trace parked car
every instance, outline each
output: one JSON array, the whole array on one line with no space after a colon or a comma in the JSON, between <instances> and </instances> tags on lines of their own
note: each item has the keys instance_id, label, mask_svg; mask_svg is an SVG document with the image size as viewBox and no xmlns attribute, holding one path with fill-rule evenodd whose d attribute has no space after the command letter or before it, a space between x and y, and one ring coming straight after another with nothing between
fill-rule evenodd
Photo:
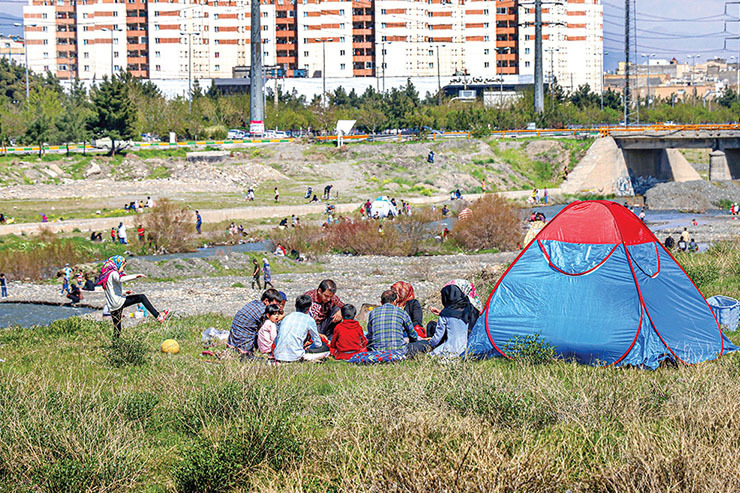
<instances>
[{"instance_id":1,"label":"parked car","mask_svg":"<svg viewBox=\"0 0 740 493\"><path fill-rule=\"evenodd\" d=\"M247 137L247 133L245 131L237 129L232 129L228 131L227 138L230 139L243 139Z\"/></svg>"}]
</instances>

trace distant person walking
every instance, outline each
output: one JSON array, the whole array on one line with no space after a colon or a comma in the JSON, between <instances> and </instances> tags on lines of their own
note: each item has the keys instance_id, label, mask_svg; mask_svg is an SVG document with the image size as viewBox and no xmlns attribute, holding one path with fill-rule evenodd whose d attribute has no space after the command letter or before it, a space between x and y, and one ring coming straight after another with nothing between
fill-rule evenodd
<instances>
[{"instance_id":1,"label":"distant person walking","mask_svg":"<svg viewBox=\"0 0 740 493\"><path fill-rule=\"evenodd\" d=\"M0 295L3 299L8 297L7 290L7 280L4 273L0 273Z\"/></svg>"},{"instance_id":2,"label":"distant person walking","mask_svg":"<svg viewBox=\"0 0 740 493\"><path fill-rule=\"evenodd\" d=\"M196 228L197 234L201 234L202 220L202 218L198 210L195 211L196 217Z\"/></svg>"},{"instance_id":3,"label":"distant person walking","mask_svg":"<svg viewBox=\"0 0 740 493\"><path fill-rule=\"evenodd\" d=\"M262 270L257 259L252 259L254 269L253 270L251 285L251 288L254 289L256 283L258 289L261 290L262 288L260 281L260 277Z\"/></svg>"},{"instance_id":4,"label":"distant person walking","mask_svg":"<svg viewBox=\"0 0 740 493\"><path fill-rule=\"evenodd\" d=\"M169 317L169 309L161 313L154 308L145 295L141 294L134 294L130 291L123 291L122 283L135 279L146 277L142 274L125 275L124 271L126 264L126 259L122 256L116 255L109 258L101 269L99 284L103 287L108 308L111 314L114 327L113 336L114 341L120 337L123 308L141 303L161 324Z\"/></svg>"},{"instance_id":5,"label":"distant person walking","mask_svg":"<svg viewBox=\"0 0 740 493\"><path fill-rule=\"evenodd\" d=\"M270 288L274 288L274 286L271 282L271 268L269 262L267 258L263 258L263 276L264 288L267 289L269 283Z\"/></svg>"},{"instance_id":6,"label":"distant person walking","mask_svg":"<svg viewBox=\"0 0 740 493\"><path fill-rule=\"evenodd\" d=\"M72 276L72 269L70 268L67 262L62 270L62 284L61 295L65 295L65 292L69 292L71 276Z\"/></svg>"},{"instance_id":7,"label":"distant person walking","mask_svg":"<svg viewBox=\"0 0 740 493\"><path fill-rule=\"evenodd\" d=\"M275 187L274 190L274 199L276 203L279 202L279 192L277 187Z\"/></svg>"},{"instance_id":8,"label":"distant person walking","mask_svg":"<svg viewBox=\"0 0 740 493\"><path fill-rule=\"evenodd\" d=\"M119 224L118 231L118 235L120 243L121 244L128 244L127 237L127 233L125 225L121 222Z\"/></svg>"},{"instance_id":9,"label":"distant person walking","mask_svg":"<svg viewBox=\"0 0 740 493\"><path fill-rule=\"evenodd\" d=\"M110 236L111 238L111 240L114 244L116 241L116 229L114 226L111 230Z\"/></svg>"},{"instance_id":10,"label":"distant person walking","mask_svg":"<svg viewBox=\"0 0 740 493\"><path fill-rule=\"evenodd\" d=\"M141 224L137 226L137 233L138 239L140 243L143 243L145 238L145 230Z\"/></svg>"},{"instance_id":11,"label":"distant person walking","mask_svg":"<svg viewBox=\"0 0 740 493\"><path fill-rule=\"evenodd\" d=\"M548 203L548 199L549 193L547 188L545 188L543 192L543 202L546 206Z\"/></svg>"}]
</instances>

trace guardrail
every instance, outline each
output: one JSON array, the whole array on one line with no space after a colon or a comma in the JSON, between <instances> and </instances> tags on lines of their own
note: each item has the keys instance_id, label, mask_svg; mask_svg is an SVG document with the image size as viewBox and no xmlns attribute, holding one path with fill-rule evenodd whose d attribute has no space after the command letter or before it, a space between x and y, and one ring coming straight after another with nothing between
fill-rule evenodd
<instances>
[{"instance_id":1,"label":"guardrail","mask_svg":"<svg viewBox=\"0 0 740 493\"><path fill-rule=\"evenodd\" d=\"M222 140L184 141L172 143L166 142L135 142L129 149L137 150L154 149L195 148L200 147L249 144L284 143L292 142L296 139L290 138L284 138L282 139L244 139ZM90 145L74 144L64 145L44 146L44 152L51 153L61 153L87 151L103 151L107 152L109 148ZM0 153L5 154L17 154L38 153L40 150L40 146L13 146L9 147L0 147Z\"/></svg>"}]
</instances>

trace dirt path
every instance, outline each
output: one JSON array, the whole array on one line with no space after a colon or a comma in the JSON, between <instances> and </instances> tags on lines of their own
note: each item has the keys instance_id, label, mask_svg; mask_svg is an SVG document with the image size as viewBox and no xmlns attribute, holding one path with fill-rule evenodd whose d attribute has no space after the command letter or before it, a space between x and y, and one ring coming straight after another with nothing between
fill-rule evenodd
<instances>
[{"instance_id":1,"label":"dirt path","mask_svg":"<svg viewBox=\"0 0 740 493\"><path fill-rule=\"evenodd\" d=\"M233 220L259 219L320 214L325 211L325 204L314 204L263 206L199 210L204 222L211 223ZM101 218L77 219L68 220L61 222L46 222L20 223L0 226L0 236L11 234L35 234L44 229L54 232L70 232L76 229L83 232L107 230L123 222L128 227L132 227L142 216L135 214L125 216ZM449 200L449 195L436 195L438 196L413 198L407 199L411 204L420 205L441 203ZM531 192L527 190L518 191L498 192L504 198L516 200L529 198ZM347 213L360 208L361 202L336 203L336 213ZM476 200L483 194L472 194L463 197L468 200ZM560 194L560 189L550 189L550 196L556 196Z\"/></svg>"}]
</instances>

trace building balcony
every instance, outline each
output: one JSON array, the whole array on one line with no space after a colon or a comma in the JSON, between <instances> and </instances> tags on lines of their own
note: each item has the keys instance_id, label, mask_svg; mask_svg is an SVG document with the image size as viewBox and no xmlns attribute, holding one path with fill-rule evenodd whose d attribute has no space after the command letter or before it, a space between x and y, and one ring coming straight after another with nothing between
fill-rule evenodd
<instances>
[{"instance_id":1,"label":"building balcony","mask_svg":"<svg viewBox=\"0 0 740 493\"><path fill-rule=\"evenodd\" d=\"M364 66L364 62L373 62L373 58L375 58L371 55L353 55L353 62L356 63L363 62L363 66Z\"/></svg>"},{"instance_id":2,"label":"building balcony","mask_svg":"<svg viewBox=\"0 0 740 493\"><path fill-rule=\"evenodd\" d=\"M145 56L138 56L136 57L127 57L127 62L129 65L134 64L144 64L148 62L147 57Z\"/></svg>"},{"instance_id":3,"label":"building balcony","mask_svg":"<svg viewBox=\"0 0 740 493\"><path fill-rule=\"evenodd\" d=\"M375 77L375 73L373 69L372 68L368 69L362 68L363 69L354 68L353 71L353 76L356 77Z\"/></svg>"},{"instance_id":4,"label":"building balcony","mask_svg":"<svg viewBox=\"0 0 740 493\"><path fill-rule=\"evenodd\" d=\"M502 28L497 27L495 31L497 35L508 34L516 34L516 28L512 27L500 27Z\"/></svg>"},{"instance_id":5,"label":"building balcony","mask_svg":"<svg viewBox=\"0 0 740 493\"><path fill-rule=\"evenodd\" d=\"M276 63L279 64L286 64L295 63L296 61L296 57L291 57L287 56L285 57L276 57Z\"/></svg>"},{"instance_id":6,"label":"building balcony","mask_svg":"<svg viewBox=\"0 0 740 493\"><path fill-rule=\"evenodd\" d=\"M353 22L372 22L373 20L373 16L368 14L364 14L360 15L353 15L352 18Z\"/></svg>"},{"instance_id":7,"label":"building balcony","mask_svg":"<svg viewBox=\"0 0 740 493\"><path fill-rule=\"evenodd\" d=\"M352 32L353 36L364 35L364 36L368 36L373 34L373 29L369 28L355 29L353 28Z\"/></svg>"},{"instance_id":8,"label":"building balcony","mask_svg":"<svg viewBox=\"0 0 740 493\"><path fill-rule=\"evenodd\" d=\"M278 52L283 51L292 50L296 49L296 44L294 43L280 43L275 45L275 47Z\"/></svg>"},{"instance_id":9,"label":"building balcony","mask_svg":"<svg viewBox=\"0 0 740 493\"><path fill-rule=\"evenodd\" d=\"M361 41L354 41L353 39L353 48L358 49L371 49L374 47L374 43L370 41L364 39Z\"/></svg>"}]
</instances>

